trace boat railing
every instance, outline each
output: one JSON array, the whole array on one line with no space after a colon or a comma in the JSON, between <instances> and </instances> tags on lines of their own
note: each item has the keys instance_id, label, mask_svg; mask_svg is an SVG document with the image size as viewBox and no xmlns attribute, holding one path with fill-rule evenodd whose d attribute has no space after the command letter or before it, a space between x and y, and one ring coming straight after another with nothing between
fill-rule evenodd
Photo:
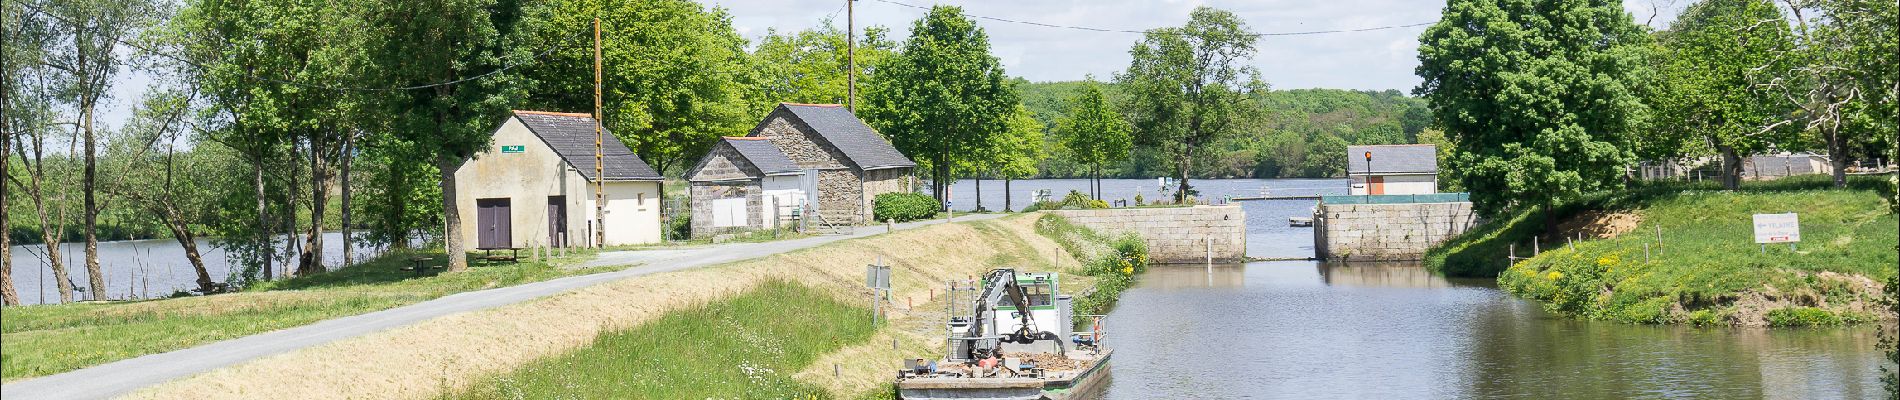
<instances>
[{"instance_id":1,"label":"boat railing","mask_svg":"<svg viewBox=\"0 0 1900 400\"><path fill-rule=\"evenodd\" d=\"M1105 315L1088 314L1082 316L1091 319L1090 328L1084 332L1077 332L1072 335L1071 341L1080 348L1099 349L1101 342L1106 339Z\"/></svg>"}]
</instances>

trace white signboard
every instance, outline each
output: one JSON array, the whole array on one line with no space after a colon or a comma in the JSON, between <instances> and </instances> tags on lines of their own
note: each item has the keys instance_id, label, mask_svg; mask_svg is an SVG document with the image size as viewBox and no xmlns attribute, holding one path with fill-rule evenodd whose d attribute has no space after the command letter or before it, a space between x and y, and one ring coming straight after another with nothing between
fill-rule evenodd
<instances>
[{"instance_id":1,"label":"white signboard","mask_svg":"<svg viewBox=\"0 0 1900 400\"><path fill-rule=\"evenodd\" d=\"M1785 213L1783 214L1754 214L1753 218L1755 242L1764 244L1771 243L1791 243L1800 241L1800 229L1797 214L1793 213Z\"/></svg>"},{"instance_id":2,"label":"white signboard","mask_svg":"<svg viewBox=\"0 0 1900 400\"><path fill-rule=\"evenodd\" d=\"M745 198L714 199L711 203L713 210L713 215L712 227L735 227L747 225L746 202Z\"/></svg>"}]
</instances>

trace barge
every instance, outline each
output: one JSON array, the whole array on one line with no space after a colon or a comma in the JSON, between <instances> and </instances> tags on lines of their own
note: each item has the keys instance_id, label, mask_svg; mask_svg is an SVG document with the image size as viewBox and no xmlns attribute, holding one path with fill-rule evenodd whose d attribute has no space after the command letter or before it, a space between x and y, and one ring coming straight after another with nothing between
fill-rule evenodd
<instances>
[{"instance_id":1,"label":"barge","mask_svg":"<svg viewBox=\"0 0 1900 400\"><path fill-rule=\"evenodd\" d=\"M908 359L895 382L900 398L917 400L964 399L1058 400L1099 398L1105 391L1110 380L1108 364L1113 352L1103 347L1102 315L1084 315L1090 323L1085 331L1075 331L1072 297L1060 293L1057 273L1017 273L1011 268L991 270L981 282L951 283L945 355L941 360ZM975 294L967 302L956 298L959 292ZM960 314L958 303L969 304Z\"/></svg>"}]
</instances>

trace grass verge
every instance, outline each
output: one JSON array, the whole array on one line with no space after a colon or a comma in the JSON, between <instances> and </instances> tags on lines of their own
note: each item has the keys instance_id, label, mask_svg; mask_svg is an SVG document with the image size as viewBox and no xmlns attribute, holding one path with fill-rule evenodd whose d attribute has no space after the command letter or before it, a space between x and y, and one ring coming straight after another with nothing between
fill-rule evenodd
<instances>
[{"instance_id":1,"label":"grass verge","mask_svg":"<svg viewBox=\"0 0 1900 400\"><path fill-rule=\"evenodd\" d=\"M1617 195L1603 194L1557 208L1560 220L1572 219L1583 213L1633 215L1638 221L1626 232L1587 238L1568 248L1562 239L1543 238L1543 254L1512 264L1497 276L1504 290L1544 303L1548 310L1574 317L1632 323L1690 323L1703 325L1804 326L1849 324L1893 317L1877 308L1884 281L1895 275L1897 234L1900 221L1878 194L1864 188L1874 180L1858 180L1847 190L1830 189L1818 179L1794 179L1782 181L1751 183L1739 191L1722 191L1707 185L1668 184L1636 188ZM1540 209L1497 219L1428 252L1428 265L1450 274L1481 274L1502 268L1509 243L1518 243L1518 256L1530 256L1530 237L1546 231ZM1796 249L1783 245L1761 247L1753 243L1751 214L1799 212L1803 239Z\"/></svg>"},{"instance_id":2,"label":"grass verge","mask_svg":"<svg viewBox=\"0 0 1900 400\"><path fill-rule=\"evenodd\" d=\"M561 266L591 256L589 252L571 252L567 257L541 262L526 260L518 264L489 265L475 262L467 272L418 277L414 272L399 270L412 265L410 258L421 255L433 258L438 266L443 258L440 252L398 250L354 266L326 273L258 284L242 292L209 296L108 303L84 303L7 307L0 321L0 379L11 380L48 375L144 355L160 353L344 316L360 314L421 302L455 293L513 285L605 270L601 269L568 269Z\"/></svg>"},{"instance_id":3,"label":"grass verge","mask_svg":"<svg viewBox=\"0 0 1900 400\"><path fill-rule=\"evenodd\" d=\"M816 398L829 396L823 389L791 377L821 355L868 338L872 332L870 309L840 303L833 296L799 284L775 280L737 297L671 313L630 330L602 334L591 346L579 351L534 362L529 366L474 384L471 390L444 397L458 399L540 398L653 398L658 399L743 398Z\"/></svg>"}]
</instances>

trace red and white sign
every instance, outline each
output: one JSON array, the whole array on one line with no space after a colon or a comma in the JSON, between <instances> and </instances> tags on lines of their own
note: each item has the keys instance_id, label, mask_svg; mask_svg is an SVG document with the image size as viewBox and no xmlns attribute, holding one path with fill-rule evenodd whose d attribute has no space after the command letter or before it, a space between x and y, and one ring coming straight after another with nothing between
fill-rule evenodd
<instances>
[{"instance_id":1,"label":"red and white sign","mask_svg":"<svg viewBox=\"0 0 1900 400\"><path fill-rule=\"evenodd\" d=\"M1764 244L1771 243L1791 243L1800 241L1800 230L1797 213L1785 213L1783 214L1753 214L1755 242Z\"/></svg>"}]
</instances>

